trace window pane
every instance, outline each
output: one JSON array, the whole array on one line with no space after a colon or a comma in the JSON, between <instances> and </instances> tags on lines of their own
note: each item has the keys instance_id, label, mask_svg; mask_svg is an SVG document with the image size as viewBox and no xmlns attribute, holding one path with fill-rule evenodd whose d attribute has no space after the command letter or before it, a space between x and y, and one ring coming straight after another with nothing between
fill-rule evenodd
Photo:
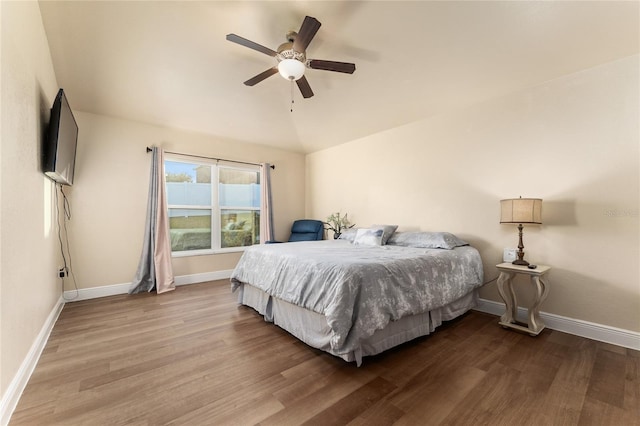
<instances>
[{"instance_id":1,"label":"window pane","mask_svg":"<svg viewBox=\"0 0 640 426\"><path fill-rule=\"evenodd\" d=\"M170 234L172 251L198 250L203 249L211 249L211 210L201 209L177 209L169 208L169 218Z\"/></svg>"},{"instance_id":2,"label":"window pane","mask_svg":"<svg viewBox=\"0 0 640 426\"><path fill-rule=\"evenodd\" d=\"M259 211L245 210L221 210L221 248L248 246L254 244L259 244L260 240L260 216Z\"/></svg>"},{"instance_id":3,"label":"window pane","mask_svg":"<svg viewBox=\"0 0 640 426\"><path fill-rule=\"evenodd\" d=\"M183 162L182 157L176 158L165 160L165 176L170 225L172 252L202 251L214 251L223 248L244 247L260 243L260 169L248 166L236 167L228 165L221 165L206 161L200 161L195 158Z\"/></svg>"},{"instance_id":4,"label":"window pane","mask_svg":"<svg viewBox=\"0 0 640 426\"><path fill-rule=\"evenodd\" d=\"M167 203L170 205L211 206L211 167L207 165L201 165L190 163L186 163L169 161L165 161L165 170L167 193Z\"/></svg>"},{"instance_id":5,"label":"window pane","mask_svg":"<svg viewBox=\"0 0 640 426\"><path fill-rule=\"evenodd\" d=\"M230 168L220 167L219 172L219 202L220 206L235 207L249 207L260 208L260 196L259 171L249 171Z\"/></svg>"}]
</instances>

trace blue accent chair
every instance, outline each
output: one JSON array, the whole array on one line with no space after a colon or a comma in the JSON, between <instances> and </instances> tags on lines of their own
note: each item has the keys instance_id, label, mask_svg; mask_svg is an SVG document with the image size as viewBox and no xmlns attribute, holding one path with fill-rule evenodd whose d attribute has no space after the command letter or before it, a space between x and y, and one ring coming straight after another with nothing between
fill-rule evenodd
<instances>
[{"instance_id":1,"label":"blue accent chair","mask_svg":"<svg viewBox=\"0 0 640 426\"><path fill-rule=\"evenodd\" d=\"M288 242L309 241L322 240L324 233L324 225L322 221L309 219L295 220L291 228L291 234ZM267 243L278 243L281 241L267 241Z\"/></svg>"}]
</instances>

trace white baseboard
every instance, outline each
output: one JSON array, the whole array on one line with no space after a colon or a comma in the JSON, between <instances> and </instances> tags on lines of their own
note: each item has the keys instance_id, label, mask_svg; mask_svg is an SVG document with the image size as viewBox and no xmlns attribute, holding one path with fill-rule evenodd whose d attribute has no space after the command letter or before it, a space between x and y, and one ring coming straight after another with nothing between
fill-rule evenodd
<instances>
[{"instance_id":1,"label":"white baseboard","mask_svg":"<svg viewBox=\"0 0 640 426\"><path fill-rule=\"evenodd\" d=\"M17 372L9 385L0 402L0 424L4 426L8 424L11 416L16 407L21 396L36 366L58 317L64 306L64 301L61 296L50 313Z\"/></svg>"},{"instance_id":2,"label":"white baseboard","mask_svg":"<svg viewBox=\"0 0 640 426\"><path fill-rule=\"evenodd\" d=\"M131 283L124 283L91 288L65 291L64 298L66 302L72 302L128 293ZM230 278L232 270L223 270L219 271L179 276L174 277L176 286L185 285Z\"/></svg>"},{"instance_id":3,"label":"white baseboard","mask_svg":"<svg viewBox=\"0 0 640 426\"><path fill-rule=\"evenodd\" d=\"M640 351L640 333L562 316L541 312L541 317L547 328L572 334ZM127 293L131 283L125 283L100 287L79 290L76 297L75 290L65 291L64 296L66 302L84 300ZM218 271L174 277L177 286L230 278L232 270ZM505 304L485 299L479 299L479 304L476 310L500 316L505 312ZM517 316L525 319L527 315L527 309L519 306Z\"/></svg>"},{"instance_id":4,"label":"white baseboard","mask_svg":"<svg viewBox=\"0 0 640 426\"><path fill-rule=\"evenodd\" d=\"M226 279L230 279L233 270L225 270L203 273L187 275L179 276L175 277L175 282L177 287L178 286L199 283L203 282L219 280Z\"/></svg>"},{"instance_id":5,"label":"white baseboard","mask_svg":"<svg viewBox=\"0 0 640 426\"><path fill-rule=\"evenodd\" d=\"M632 331L570 318L544 312L540 312L540 316L547 328L583 337L624 347L636 350L640 350L640 333ZM497 302L480 298L478 305L475 310L500 316L505 313L505 307L504 303ZM519 306L517 314L518 318L527 318L527 309Z\"/></svg>"}]
</instances>

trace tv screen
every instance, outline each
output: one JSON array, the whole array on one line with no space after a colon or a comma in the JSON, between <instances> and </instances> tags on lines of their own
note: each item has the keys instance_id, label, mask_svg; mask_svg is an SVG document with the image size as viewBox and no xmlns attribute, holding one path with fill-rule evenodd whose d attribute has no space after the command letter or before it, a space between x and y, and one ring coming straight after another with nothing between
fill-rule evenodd
<instances>
[{"instance_id":1,"label":"tv screen","mask_svg":"<svg viewBox=\"0 0 640 426\"><path fill-rule=\"evenodd\" d=\"M78 128L74 117L63 89L60 89L53 103L49 125L43 148L43 172L51 179L59 183L66 185L73 185Z\"/></svg>"}]
</instances>

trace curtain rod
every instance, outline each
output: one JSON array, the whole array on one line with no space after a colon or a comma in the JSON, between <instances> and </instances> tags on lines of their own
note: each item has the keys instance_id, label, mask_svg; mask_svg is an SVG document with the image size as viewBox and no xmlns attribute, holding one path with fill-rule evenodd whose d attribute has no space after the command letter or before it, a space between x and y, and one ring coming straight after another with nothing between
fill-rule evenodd
<instances>
[{"instance_id":1,"label":"curtain rod","mask_svg":"<svg viewBox=\"0 0 640 426\"><path fill-rule=\"evenodd\" d=\"M190 156L191 157L207 159L213 160L230 162L242 164L255 165L260 166L260 164L258 163L245 162L241 161L231 160L219 158L211 157L196 155L180 153L177 152L165 151L165 153L180 155ZM146 151L147 153L152 152L152 148L148 147L146 147ZM275 170L275 165L270 165L271 169Z\"/></svg>"}]
</instances>

